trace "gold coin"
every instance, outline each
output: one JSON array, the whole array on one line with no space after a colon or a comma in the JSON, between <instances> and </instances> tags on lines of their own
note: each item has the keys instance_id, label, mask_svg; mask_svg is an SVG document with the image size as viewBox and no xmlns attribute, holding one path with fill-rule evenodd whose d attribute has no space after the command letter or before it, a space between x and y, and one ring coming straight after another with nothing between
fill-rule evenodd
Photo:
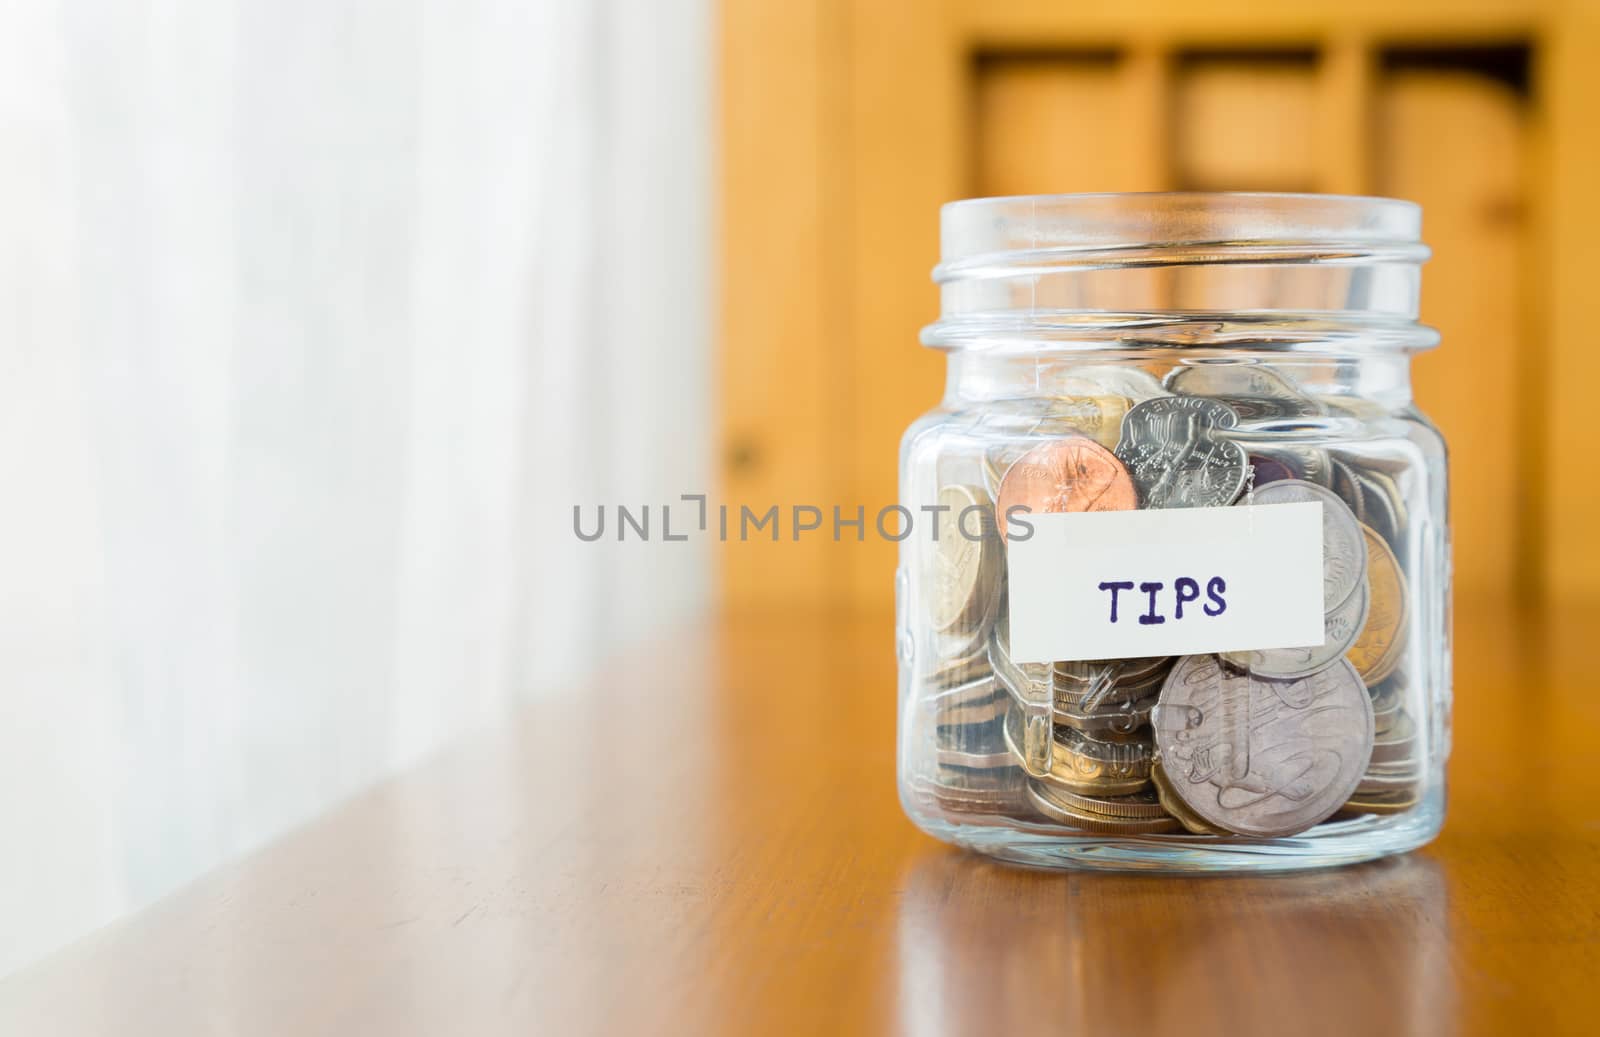
<instances>
[{"instance_id":1,"label":"gold coin","mask_svg":"<svg viewBox=\"0 0 1600 1037\"><path fill-rule=\"evenodd\" d=\"M1413 768L1408 771L1389 776L1370 770L1365 774L1356 789L1353 798L1362 800L1383 798L1401 794L1415 794L1423 774L1419 768Z\"/></svg>"},{"instance_id":2,"label":"gold coin","mask_svg":"<svg viewBox=\"0 0 1600 1037\"><path fill-rule=\"evenodd\" d=\"M1027 768L1032 776L1054 787L1061 787L1073 792L1095 796L1122 796L1134 794L1148 787L1151 747L1145 742L1110 743L1090 741L1071 728L1057 729L1051 742L1049 768ZM1024 752L1023 711L1014 705L1008 712L1004 724L1005 743L1020 762L1029 760Z\"/></svg>"},{"instance_id":3,"label":"gold coin","mask_svg":"<svg viewBox=\"0 0 1600 1037\"><path fill-rule=\"evenodd\" d=\"M1403 646L1408 610L1408 588L1398 561L1385 540L1369 526L1361 525L1366 547L1369 605L1365 625L1346 655L1368 687L1376 685L1391 673L1398 662Z\"/></svg>"},{"instance_id":4,"label":"gold coin","mask_svg":"<svg viewBox=\"0 0 1600 1037\"><path fill-rule=\"evenodd\" d=\"M1407 790L1366 794L1359 792L1342 806L1340 812L1344 814L1378 814L1383 815L1399 813L1412 808L1419 802L1418 789L1414 787Z\"/></svg>"},{"instance_id":5,"label":"gold coin","mask_svg":"<svg viewBox=\"0 0 1600 1037\"><path fill-rule=\"evenodd\" d=\"M1036 431L1053 435L1081 434L1094 439L1109 449L1114 449L1119 439L1122 420L1131 405L1129 399L1116 395L1095 394L1054 397L1049 401L1046 412Z\"/></svg>"},{"instance_id":6,"label":"gold coin","mask_svg":"<svg viewBox=\"0 0 1600 1037\"><path fill-rule=\"evenodd\" d=\"M1193 812L1175 791L1158 760L1152 765L1151 778L1160 803L1164 810L1180 823L1183 828L1194 834L1224 836L1231 834L1226 831L1210 824Z\"/></svg>"},{"instance_id":7,"label":"gold coin","mask_svg":"<svg viewBox=\"0 0 1600 1037\"><path fill-rule=\"evenodd\" d=\"M1040 791L1054 802L1091 816L1103 816L1133 820L1151 820L1165 818L1169 816L1153 792L1148 790L1134 795L1105 797L1088 796L1057 787L1041 786Z\"/></svg>"},{"instance_id":8,"label":"gold coin","mask_svg":"<svg viewBox=\"0 0 1600 1037\"><path fill-rule=\"evenodd\" d=\"M1178 830L1180 826L1176 820L1167 816L1151 818L1131 818L1119 817L1083 810L1056 797L1048 786L1036 781L1029 781L1027 793L1031 805L1043 815L1059 824L1097 834L1121 834L1125 835L1170 833Z\"/></svg>"}]
</instances>

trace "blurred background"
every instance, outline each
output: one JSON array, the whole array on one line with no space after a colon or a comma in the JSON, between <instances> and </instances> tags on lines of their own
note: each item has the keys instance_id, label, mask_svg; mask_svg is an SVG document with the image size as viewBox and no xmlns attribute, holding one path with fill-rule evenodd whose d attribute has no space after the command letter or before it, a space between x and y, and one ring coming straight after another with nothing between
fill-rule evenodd
<instances>
[{"instance_id":1,"label":"blurred background","mask_svg":"<svg viewBox=\"0 0 1600 1037\"><path fill-rule=\"evenodd\" d=\"M583 693L604 659L721 610L850 609L888 634L894 547L881 541L579 543L572 506L660 505L697 492L732 507L892 503L899 432L941 395L943 359L916 346L916 330L935 316L938 204L971 195L1099 190L1230 189L1389 194L1421 202L1436 259L1424 269L1424 315L1446 342L1416 365L1417 398L1451 440L1458 596L1545 604L1600 597L1600 556L1588 545L1599 465L1588 419L1599 359L1585 342L1591 279L1600 273L1600 15L1590 2L1326 0L1084 3L1037 0L420 0L416 3L176 0L161 4L17 0L0 11L0 422L0 915L1 975L303 822L460 735L495 724L526 697Z\"/></svg>"}]
</instances>

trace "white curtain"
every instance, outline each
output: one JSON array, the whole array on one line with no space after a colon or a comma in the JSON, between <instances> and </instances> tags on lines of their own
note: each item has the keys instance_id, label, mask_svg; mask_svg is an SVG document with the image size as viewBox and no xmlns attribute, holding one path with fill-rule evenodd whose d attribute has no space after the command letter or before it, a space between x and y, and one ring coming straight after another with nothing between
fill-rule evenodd
<instances>
[{"instance_id":1,"label":"white curtain","mask_svg":"<svg viewBox=\"0 0 1600 1037\"><path fill-rule=\"evenodd\" d=\"M467 730L495 723L522 696L569 690L606 652L685 620L708 595L705 544L581 544L571 530L571 505L661 502L704 489L708 478L710 33L706 0L166 0L162 3L14 0L0 16L0 635L0 975L280 833Z\"/></svg>"}]
</instances>

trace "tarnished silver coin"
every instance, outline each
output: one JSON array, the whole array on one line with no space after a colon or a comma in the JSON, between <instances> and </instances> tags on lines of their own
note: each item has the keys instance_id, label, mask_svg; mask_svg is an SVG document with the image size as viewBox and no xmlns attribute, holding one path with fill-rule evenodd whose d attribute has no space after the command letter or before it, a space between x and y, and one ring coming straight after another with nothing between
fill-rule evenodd
<instances>
[{"instance_id":1,"label":"tarnished silver coin","mask_svg":"<svg viewBox=\"0 0 1600 1037\"><path fill-rule=\"evenodd\" d=\"M1282 837L1303 831L1325 820L1350 799L1367 768L1373 745L1372 702L1355 669L1343 661L1308 677L1290 681L1267 680L1231 670L1212 655L1181 658L1169 676L1153 719L1155 741L1168 781L1182 802L1208 823L1237 834L1256 837Z\"/></svg>"},{"instance_id":2,"label":"tarnished silver coin","mask_svg":"<svg viewBox=\"0 0 1600 1037\"><path fill-rule=\"evenodd\" d=\"M1182 366L1172 371L1165 380L1165 387L1177 394L1215 398L1225 401L1244 423L1324 414L1322 406L1298 390L1292 382L1272 369L1257 364L1208 362Z\"/></svg>"},{"instance_id":3,"label":"tarnished silver coin","mask_svg":"<svg viewBox=\"0 0 1600 1037\"><path fill-rule=\"evenodd\" d=\"M1366 550L1365 537L1355 516L1337 494L1318 485L1302 480L1285 480L1267 484L1255 491L1250 502L1256 505L1308 502L1322 502L1323 541L1324 609L1331 612L1350 597L1364 577L1366 569Z\"/></svg>"},{"instance_id":4,"label":"tarnished silver coin","mask_svg":"<svg viewBox=\"0 0 1600 1037\"><path fill-rule=\"evenodd\" d=\"M995 612L999 590L1000 542L994 525L992 501L981 488L958 484L944 486L938 491L934 541L928 545L924 570L925 595L930 622L935 630L946 631L959 625L972 629L975 636L981 636L979 629Z\"/></svg>"},{"instance_id":5,"label":"tarnished silver coin","mask_svg":"<svg viewBox=\"0 0 1600 1037\"><path fill-rule=\"evenodd\" d=\"M1239 416L1223 402L1198 397L1172 396L1148 400L1135 405L1123 420L1121 437L1115 452L1132 476L1142 508L1177 508L1223 506L1233 503L1243 488L1249 469L1246 451L1239 445L1216 434L1237 425Z\"/></svg>"},{"instance_id":6,"label":"tarnished silver coin","mask_svg":"<svg viewBox=\"0 0 1600 1037\"><path fill-rule=\"evenodd\" d=\"M1270 649L1225 653L1221 656L1227 661L1258 676L1276 679L1294 679L1311 675L1342 659L1359 636L1365 624L1370 606L1370 590L1364 578L1347 599L1324 616L1324 642L1315 646Z\"/></svg>"}]
</instances>

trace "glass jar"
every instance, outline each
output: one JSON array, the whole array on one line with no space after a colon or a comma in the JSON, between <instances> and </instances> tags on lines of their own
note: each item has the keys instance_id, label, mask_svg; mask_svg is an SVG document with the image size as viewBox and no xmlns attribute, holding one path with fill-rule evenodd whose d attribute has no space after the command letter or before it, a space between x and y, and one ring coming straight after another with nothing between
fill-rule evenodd
<instances>
[{"instance_id":1,"label":"glass jar","mask_svg":"<svg viewBox=\"0 0 1600 1037\"><path fill-rule=\"evenodd\" d=\"M999 198L955 202L942 209L941 316L922 341L948 354L945 398L903 436L899 501L913 528L901 542L897 587L900 795L909 818L935 837L1007 860L1034 865L1177 871L1298 869L1351 862L1414 849L1442 826L1450 706L1449 579L1445 443L1411 398L1410 355L1438 344L1436 332L1418 323L1420 208L1390 199L1304 195L1180 193Z\"/></svg>"}]
</instances>

